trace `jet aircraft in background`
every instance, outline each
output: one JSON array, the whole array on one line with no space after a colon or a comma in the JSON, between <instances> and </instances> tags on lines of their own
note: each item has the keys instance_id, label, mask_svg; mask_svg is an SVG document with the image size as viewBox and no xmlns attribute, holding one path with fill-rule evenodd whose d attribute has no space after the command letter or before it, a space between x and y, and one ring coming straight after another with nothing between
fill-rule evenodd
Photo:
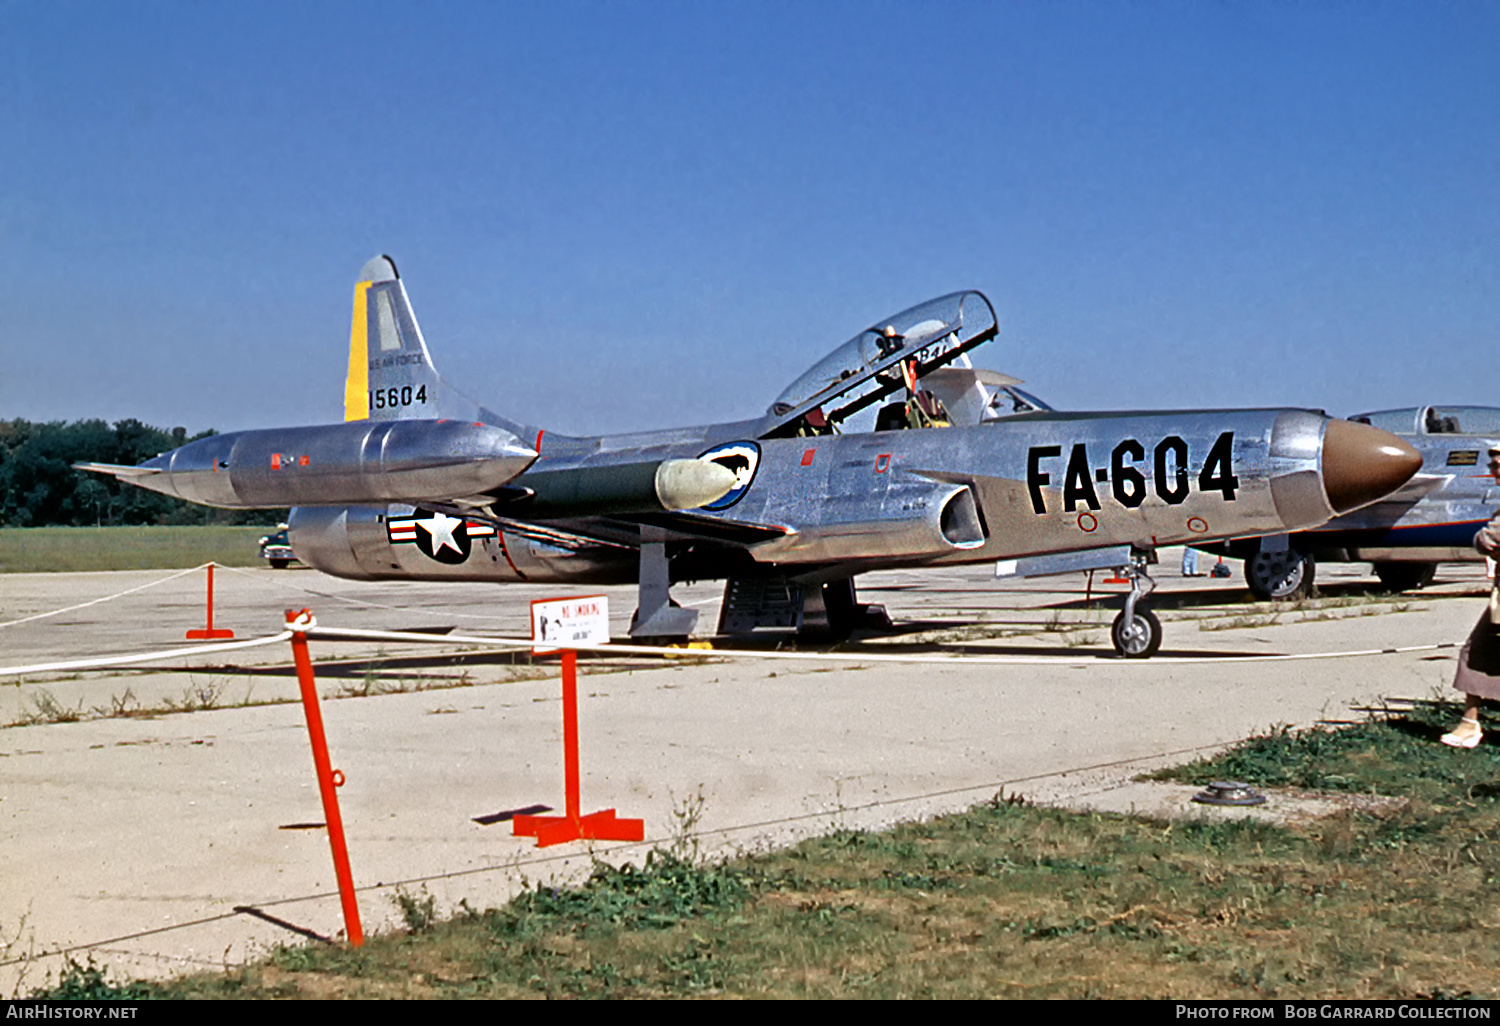
<instances>
[{"instance_id":1,"label":"jet aircraft in background","mask_svg":"<svg viewBox=\"0 0 1500 1026\"><path fill-rule=\"evenodd\" d=\"M1370 562L1382 585L1394 591L1412 590L1431 582L1438 563L1482 560L1472 546L1473 534L1493 517L1500 502L1500 488L1487 470L1489 449L1500 445L1500 408L1467 406L1427 406L1363 413L1349 419L1385 429L1406 439L1422 456L1423 466L1404 486L1377 502L1341 516L1320 527L1287 535L1231 540L1201 547L1211 552L1243 559L1247 583L1255 597L1262 600L1299 598L1311 594L1317 562Z\"/></svg>"},{"instance_id":2,"label":"jet aircraft in background","mask_svg":"<svg viewBox=\"0 0 1500 1026\"><path fill-rule=\"evenodd\" d=\"M301 562L345 578L639 583L634 638L680 637L691 633L698 615L670 601L674 581L726 580L719 631L739 634L766 627L838 634L885 622L882 609L857 604L854 577L869 570L980 562L1127 545L1132 588L1110 634L1117 652L1132 657L1150 656L1161 643L1161 624L1142 601L1153 586L1147 571L1158 546L1306 530L1381 498L1404 484L1422 462L1413 446L1386 431L1300 408L1059 414L1019 389L1016 380L971 366L970 353L999 334L994 309L979 291L952 293L883 319L840 346L789 385L763 416L749 420L625 435L574 437L515 422L464 397L438 375L393 262L380 256L365 266L356 285L343 424L234 432L200 440L136 466L84 465L137 485L208 505L239 508L292 506L289 538Z\"/></svg>"}]
</instances>

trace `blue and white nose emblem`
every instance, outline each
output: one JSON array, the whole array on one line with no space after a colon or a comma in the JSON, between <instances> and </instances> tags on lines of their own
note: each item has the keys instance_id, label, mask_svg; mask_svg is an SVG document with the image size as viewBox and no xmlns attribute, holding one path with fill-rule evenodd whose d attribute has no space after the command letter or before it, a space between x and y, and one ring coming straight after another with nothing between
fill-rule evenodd
<instances>
[{"instance_id":1,"label":"blue and white nose emblem","mask_svg":"<svg viewBox=\"0 0 1500 1026\"><path fill-rule=\"evenodd\" d=\"M738 502L753 482L760 459L760 447L754 442L745 441L722 444L700 455L697 459L721 465L736 475L736 485L722 497L700 508L716 512L730 507Z\"/></svg>"}]
</instances>

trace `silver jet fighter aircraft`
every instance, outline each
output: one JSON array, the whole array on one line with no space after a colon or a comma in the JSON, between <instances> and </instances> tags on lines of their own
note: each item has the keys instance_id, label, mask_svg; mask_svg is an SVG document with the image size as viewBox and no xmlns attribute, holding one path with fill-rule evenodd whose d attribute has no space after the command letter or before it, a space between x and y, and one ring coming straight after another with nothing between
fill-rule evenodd
<instances>
[{"instance_id":1,"label":"silver jet fighter aircraft","mask_svg":"<svg viewBox=\"0 0 1500 1026\"><path fill-rule=\"evenodd\" d=\"M1349 419L1388 430L1406 439L1423 457L1423 467L1404 486L1381 500L1308 531L1256 539L1237 539L1204 547L1211 551L1244 559L1247 584L1255 597L1262 600L1296 598L1310 595L1318 562L1370 562L1382 585L1395 592L1419 588L1432 581L1438 562L1482 560L1471 544L1476 531L1492 518L1500 501L1500 489L1487 469L1489 452L1500 444L1500 408L1467 406L1427 406L1363 413Z\"/></svg>"},{"instance_id":2,"label":"silver jet fighter aircraft","mask_svg":"<svg viewBox=\"0 0 1500 1026\"><path fill-rule=\"evenodd\" d=\"M291 546L303 563L345 578L639 583L634 638L689 635L698 615L671 602L670 586L683 580L727 580L720 632L741 634L764 626L842 634L858 626L888 624L881 609L856 604L854 575L876 569L968 563L1130 545L1133 588L1111 634L1124 656L1148 656L1160 646L1161 626L1143 603L1156 546L1307 529L1400 488L1422 462L1412 446L1386 431L1299 409L1057 413L1019 389L1015 380L970 366L969 353L999 334L993 307L980 292L955 292L884 319L843 344L794 382L761 417L746 421L606 437L572 437L517 423L466 399L438 376L393 263L382 256L366 265L356 286L343 424L233 433L200 440L135 467L89 466L135 484L214 506L291 506Z\"/></svg>"}]
</instances>

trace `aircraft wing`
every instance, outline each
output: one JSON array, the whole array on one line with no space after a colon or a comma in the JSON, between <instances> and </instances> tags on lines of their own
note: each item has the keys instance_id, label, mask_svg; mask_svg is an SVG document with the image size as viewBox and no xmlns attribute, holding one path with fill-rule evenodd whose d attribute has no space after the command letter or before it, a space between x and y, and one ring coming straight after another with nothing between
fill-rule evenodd
<instances>
[{"instance_id":1,"label":"aircraft wing","mask_svg":"<svg viewBox=\"0 0 1500 1026\"><path fill-rule=\"evenodd\" d=\"M738 522L680 512L647 513L626 517L591 517L540 522L495 515L474 506L445 503L423 503L422 508L485 522L514 535L558 548L576 550L600 546L632 550L639 547L642 525L658 528L672 540L688 541L701 540L746 547L762 542L781 539L791 531L787 528Z\"/></svg>"},{"instance_id":2,"label":"aircraft wing","mask_svg":"<svg viewBox=\"0 0 1500 1026\"><path fill-rule=\"evenodd\" d=\"M696 516L686 513L666 513L658 515L643 515L635 519L637 523L650 525L689 539L702 539L747 547L758 543L780 539L792 532L789 528L737 522L728 520Z\"/></svg>"}]
</instances>

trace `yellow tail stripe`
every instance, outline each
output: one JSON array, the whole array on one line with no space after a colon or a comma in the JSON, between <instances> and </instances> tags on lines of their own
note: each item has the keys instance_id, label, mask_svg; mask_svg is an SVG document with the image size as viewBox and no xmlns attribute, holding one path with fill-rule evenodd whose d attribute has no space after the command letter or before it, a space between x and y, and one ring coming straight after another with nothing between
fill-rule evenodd
<instances>
[{"instance_id":1,"label":"yellow tail stripe","mask_svg":"<svg viewBox=\"0 0 1500 1026\"><path fill-rule=\"evenodd\" d=\"M344 401L344 413L346 421L369 419L367 295L373 281L359 282L355 287L348 368Z\"/></svg>"}]
</instances>

